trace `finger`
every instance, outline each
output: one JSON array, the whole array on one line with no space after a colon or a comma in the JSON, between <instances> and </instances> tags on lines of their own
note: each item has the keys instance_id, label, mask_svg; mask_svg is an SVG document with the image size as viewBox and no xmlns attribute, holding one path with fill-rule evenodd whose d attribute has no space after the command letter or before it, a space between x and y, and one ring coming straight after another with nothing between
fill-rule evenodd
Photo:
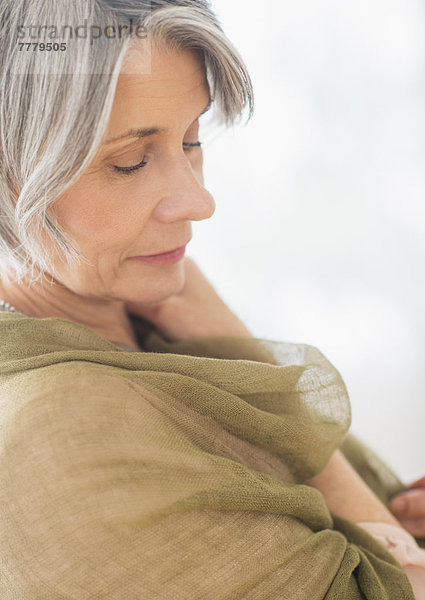
<instances>
[{"instance_id":1,"label":"finger","mask_svg":"<svg viewBox=\"0 0 425 600\"><path fill-rule=\"evenodd\" d=\"M409 485L410 488L423 487L425 487L425 476L423 476L423 477L417 480L410 484Z\"/></svg>"},{"instance_id":2,"label":"finger","mask_svg":"<svg viewBox=\"0 0 425 600\"><path fill-rule=\"evenodd\" d=\"M404 529L406 529L409 533L415 537L425 537L425 517L414 519L401 519L399 520Z\"/></svg>"},{"instance_id":3,"label":"finger","mask_svg":"<svg viewBox=\"0 0 425 600\"><path fill-rule=\"evenodd\" d=\"M397 516L402 516L407 519L421 517L425 517L425 488L413 489L400 494L389 503L390 510Z\"/></svg>"},{"instance_id":4,"label":"finger","mask_svg":"<svg viewBox=\"0 0 425 600\"><path fill-rule=\"evenodd\" d=\"M141 303L135 302L126 302L125 307L128 312L141 316L149 320L150 318L155 317L158 311L158 305L146 305Z\"/></svg>"}]
</instances>

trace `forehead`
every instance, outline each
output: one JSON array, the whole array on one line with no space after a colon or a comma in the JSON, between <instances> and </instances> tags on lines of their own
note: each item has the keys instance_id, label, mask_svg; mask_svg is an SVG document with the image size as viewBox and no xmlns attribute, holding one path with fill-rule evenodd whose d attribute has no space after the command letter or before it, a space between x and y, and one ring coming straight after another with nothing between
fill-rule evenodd
<instances>
[{"instance_id":1,"label":"forehead","mask_svg":"<svg viewBox=\"0 0 425 600\"><path fill-rule=\"evenodd\" d=\"M114 126L113 118L133 108L139 111L160 112L166 108L177 107L185 104L189 101L195 105L199 102L204 102L209 92L205 69L200 53L191 49L170 50L152 43L151 48L151 65L148 73L130 73L124 72L119 76L112 111L111 127ZM128 54L127 61L136 65L144 46L140 49L135 45Z\"/></svg>"}]
</instances>

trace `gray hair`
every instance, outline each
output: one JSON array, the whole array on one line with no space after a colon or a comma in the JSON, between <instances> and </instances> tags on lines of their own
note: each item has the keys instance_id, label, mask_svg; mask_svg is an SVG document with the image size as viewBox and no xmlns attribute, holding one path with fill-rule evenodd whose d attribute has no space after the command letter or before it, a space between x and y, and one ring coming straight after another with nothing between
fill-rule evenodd
<instances>
[{"instance_id":1,"label":"gray hair","mask_svg":"<svg viewBox=\"0 0 425 600\"><path fill-rule=\"evenodd\" d=\"M225 34L208 0L66 0L35 2L26 0L1 0L0 30L0 277L11 281L10 270L14 272L14 280L19 283L28 276L31 284L35 279L34 264L42 276L46 273L56 276L56 270L47 248L52 244L71 267L82 260L90 264L67 233L48 211L48 206L78 179L96 155L107 128L119 75L132 44L138 41L134 27L142 28L165 48L198 50L204 62L212 101L218 105L220 122L227 126L234 123L248 104L249 108L248 122L253 113L254 104L252 84L244 62ZM66 51L40 51L26 50L28 42L21 41L25 35L34 41L34 30L48 42L62 26L62 34L66 33L64 23L71 24L66 31L71 34ZM90 43L71 40L76 24L83 24L90 33ZM121 34L110 38L113 31Z\"/></svg>"}]
</instances>

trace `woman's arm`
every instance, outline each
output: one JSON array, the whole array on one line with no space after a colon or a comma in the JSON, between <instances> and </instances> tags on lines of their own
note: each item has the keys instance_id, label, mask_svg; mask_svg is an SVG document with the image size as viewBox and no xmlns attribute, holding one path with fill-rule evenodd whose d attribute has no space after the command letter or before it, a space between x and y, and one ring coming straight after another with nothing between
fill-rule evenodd
<instances>
[{"instance_id":1,"label":"woman's arm","mask_svg":"<svg viewBox=\"0 0 425 600\"><path fill-rule=\"evenodd\" d=\"M391 524L403 528L400 523L376 496L361 478L338 449L332 456L325 469L306 483L320 491L324 497L329 510L339 516L354 522L373 521Z\"/></svg>"},{"instance_id":2,"label":"woman's arm","mask_svg":"<svg viewBox=\"0 0 425 600\"><path fill-rule=\"evenodd\" d=\"M149 306L134 302L126 304L127 311L140 316L153 324L165 338L171 341L181 341L195 338L226 335L231 336L252 337L252 335L242 322L223 301L195 263L190 258L185 258L185 282L183 288L179 294L157 305Z\"/></svg>"}]
</instances>

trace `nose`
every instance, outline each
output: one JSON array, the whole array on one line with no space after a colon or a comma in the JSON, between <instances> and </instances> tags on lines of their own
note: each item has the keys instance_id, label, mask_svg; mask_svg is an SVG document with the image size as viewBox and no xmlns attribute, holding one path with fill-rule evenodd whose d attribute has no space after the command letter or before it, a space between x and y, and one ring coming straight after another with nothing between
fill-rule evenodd
<instances>
[{"instance_id":1,"label":"nose","mask_svg":"<svg viewBox=\"0 0 425 600\"><path fill-rule=\"evenodd\" d=\"M201 169L195 169L184 156L167 162L165 172L161 173L160 199L157 203L153 212L153 217L164 223L170 223L181 220L187 220L200 221L211 217L215 211L215 202L213 197L203 185L203 178Z\"/></svg>"}]
</instances>

